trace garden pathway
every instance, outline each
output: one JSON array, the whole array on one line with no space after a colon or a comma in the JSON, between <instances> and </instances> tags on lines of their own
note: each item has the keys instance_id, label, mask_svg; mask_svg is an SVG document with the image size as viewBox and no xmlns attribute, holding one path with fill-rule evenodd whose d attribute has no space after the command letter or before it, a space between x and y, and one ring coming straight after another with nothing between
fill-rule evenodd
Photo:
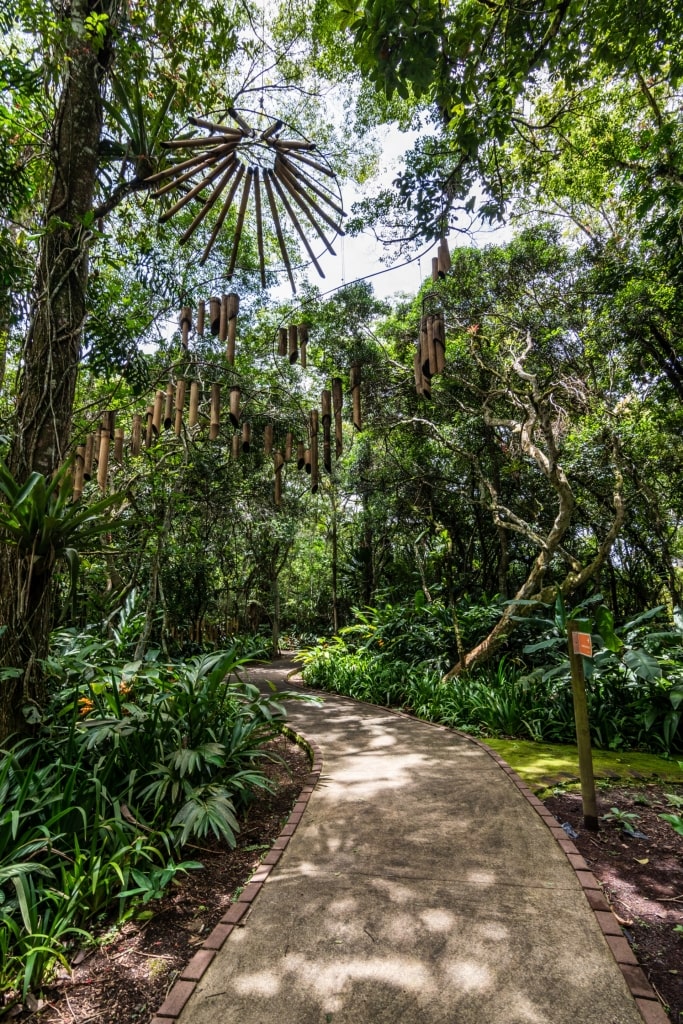
<instances>
[{"instance_id":1,"label":"garden pathway","mask_svg":"<svg viewBox=\"0 0 683 1024\"><path fill-rule=\"evenodd\" d=\"M290 724L322 751L323 773L282 855L253 900L246 889L228 940L206 944L159 1012L158 1023L179 1013L181 1024L487 1024L635 1024L660 1019L651 991L642 1016L586 896L600 900L586 873L583 886L552 832L517 782L486 749L461 735L368 705L326 694L322 705L291 704ZM249 672L255 682L271 679L283 687L292 664L284 661Z\"/></svg>"}]
</instances>

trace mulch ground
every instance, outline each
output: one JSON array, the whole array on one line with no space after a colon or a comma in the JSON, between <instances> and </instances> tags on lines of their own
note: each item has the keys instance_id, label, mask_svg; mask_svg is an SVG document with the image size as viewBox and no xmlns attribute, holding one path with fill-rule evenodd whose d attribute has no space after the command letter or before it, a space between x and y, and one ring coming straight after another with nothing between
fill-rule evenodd
<instances>
[{"instance_id":1,"label":"mulch ground","mask_svg":"<svg viewBox=\"0 0 683 1024\"><path fill-rule=\"evenodd\" d=\"M606 897L622 926L625 935L674 1024L683 1023L683 836L678 835L669 823L658 817L663 813L683 814L682 809L670 806L665 793L683 796L683 787L648 785L637 788L611 788L600 793L598 799L599 815L609 815L613 807L624 813L638 815L628 823L643 837L629 835L618 820L601 820L598 834L584 830L580 795L576 792L557 795L543 801L560 823L568 823L579 835L573 841L603 888Z\"/></svg>"}]
</instances>

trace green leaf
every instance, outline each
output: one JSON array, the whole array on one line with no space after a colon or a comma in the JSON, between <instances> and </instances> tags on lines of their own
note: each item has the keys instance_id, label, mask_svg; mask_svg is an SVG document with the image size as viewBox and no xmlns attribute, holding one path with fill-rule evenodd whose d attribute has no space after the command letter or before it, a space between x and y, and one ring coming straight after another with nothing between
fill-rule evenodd
<instances>
[{"instance_id":1,"label":"green leaf","mask_svg":"<svg viewBox=\"0 0 683 1024\"><path fill-rule=\"evenodd\" d=\"M623 643L614 631L614 619L610 610L605 605L601 605L596 609L595 618L596 629L607 649L617 654L623 647Z\"/></svg>"},{"instance_id":2,"label":"green leaf","mask_svg":"<svg viewBox=\"0 0 683 1024\"><path fill-rule=\"evenodd\" d=\"M662 677L661 667L654 657L640 647L636 649L626 651L623 657L624 663L633 671L635 675L647 681L653 681Z\"/></svg>"}]
</instances>

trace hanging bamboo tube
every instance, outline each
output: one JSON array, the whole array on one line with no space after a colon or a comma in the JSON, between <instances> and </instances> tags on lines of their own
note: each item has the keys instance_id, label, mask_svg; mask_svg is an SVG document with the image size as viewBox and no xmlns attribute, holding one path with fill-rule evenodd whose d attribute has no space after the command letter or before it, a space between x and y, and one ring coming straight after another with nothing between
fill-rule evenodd
<instances>
[{"instance_id":1,"label":"hanging bamboo tube","mask_svg":"<svg viewBox=\"0 0 683 1024\"><path fill-rule=\"evenodd\" d=\"M228 312L228 306L227 301L228 297L226 293L222 293L219 320L218 340L221 342L225 342L227 338Z\"/></svg>"},{"instance_id":2,"label":"hanging bamboo tube","mask_svg":"<svg viewBox=\"0 0 683 1024\"><path fill-rule=\"evenodd\" d=\"M203 338L205 325L205 300L200 300L198 304L196 331L199 336Z\"/></svg>"},{"instance_id":3,"label":"hanging bamboo tube","mask_svg":"<svg viewBox=\"0 0 683 1024\"><path fill-rule=\"evenodd\" d=\"M92 478L94 455L94 434L91 433L87 435L85 443L84 460L84 481L89 482Z\"/></svg>"},{"instance_id":4,"label":"hanging bamboo tube","mask_svg":"<svg viewBox=\"0 0 683 1024\"><path fill-rule=\"evenodd\" d=\"M286 328L283 327L278 329L278 355L284 357L288 355L288 333Z\"/></svg>"},{"instance_id":5,"label":"hanging bamboo tube","mask_svg":"<svg viewBox=\"0 0 683 1024\"><path fill-rule=\"evenodd\" d=\"M434 322L435 318L432 314L427 317L427 339L429 366L429 375L431 378L438 373L437 366L436 349L434 335Z\"/></svg>"},{"instance_id":6,"label":"hanging bamboo tube","mask_svg":"<svg viewBox=\"0 0 683 1024\"><path fill-rule=\"evenodd\" d=\"M316 494L319 484L319 466L318 443L318 435L319 417L318 410L311 410L310 417L310 440L311 462L311 492Z\"/></svg>"},{"instance_id":7,"label":"hanging bamboo tube","mask_svg":"<svg viewBox=\"0 0 683 1024\"><path fill-rule=\"evenodd\" d=\"M82 445L77 447L74 460L73 477L73 485L72 500L75 502L82 496L84 483L85 446Z\"/></svg>"},{"instance_id":8,"label":"hanging bamboo tube","mask_svg":"<svg viewBox=\"0 0 683 1024\"><path fill-rule=\"evenodd\" d=\"M193 381L190 388L189 417L189 427L192 428L196 426L198 422L199 404L199 382Z\"/></svg>"},{"instance_id":9,"label":"hanging bamboo tube","mask_svg":"<svg viewBox=\"0 0 683 1024\"><path fill-rule=\"evenodd\" d=\"M307 368L307 350L309 325L306 323L302 323L298 325L298 334L300 357L300 361L302 368Z\"/></svg>"},{"instance_id":10,"label":"hanging bamboo tube","mask_svg":"<svg viewBox=\"0 0 683 1024\"><path fill-rule=\"evenodd\" d=\"M307 448L304 453L304 468L306 473L310 474L312 470L311 449Z\"/></svg>"},{"instance_id":11,"label":"hanging bamboo tube","mask_svg":"<svg viewBox=\"0 0 683 1024\"><path fill-rule=\"evenodd\" d=\"M303 470L306 463L306 451L303 442L298 442L297 447L297 466L298 470Z\"/></svg>"},{"instance_id":12,"label":"hanging bamboo tube","mask_svg":"<svg viewBox=\"0 0 683 1024\"><path fill-rule=\"evenodd\" d=\"M115 410L107 410L104 414L102 420L102 428L108 430L111 439L114 435L116 415Z\"/></svg>"},{"instance_id":13,"label":"hanging bamboo tube","mask_svg":"<svg viewBox=\"0 0 683 1024\"><path fill-rule=\"evenodd\" d=\"M254 197L255 215L257 238L257 249L259 260L260 279L262 288L266 288L265 259L262 214L262 206L260 184L260 170L258 166L254 170Z\"/></svg>"},{"instance_id":14,"label":"hanging bamboo tube","mask_svg":"<svg viewBox=\"0 0 683 1024\"><path fill-rule=\"evenodd\" d=\"M288 355L290 364L296 363L298 356L298 330L296 324L290 324L288 328Z\"/></svg>"},{"instance_id":15,"label":"hanging bamboo tube","mask_svg":"<svg viewBox=\"0 0 683 1024\"><path fill-rule=\"evenodd\" d=\"M162 418L164 405L165 395L163 391L157 389L153 409L152 429L155 437L158 437L161 431Z\"/></svg>"},{"instance_id":16,"label":"hanging bamboo tube","mask_svg":"<svg viewBox=\"0 0 683 1024\"><path fill-rule=\"evenodd\" d=\"M232 435L231 446L231 454L233 460L238 460L240 451L240 434L235 433Z\"/></svg>"},{"instance_id":17,"label":"hanging bamboo tube","mask_svg":"<svg viewBox=\"0 0 683 1024\"><path fill-rule=\"evenodd\" d=\"M183 349L187 350L189 342L189 332L192 326L191 311L190 306L183 306L181 310L180 317L181 341Z\"/></svg>"},{"instance_id":18,"label":"hanging bamboo tube","mask_svg":"<svg viewBox=\"0 0 683 1024\"><path fill-rule=\"evenodd\" d=\"M435 282L439 280L439 263L438 256L432 257L431 264L431 271L432 281Z\"/></svg>"},{"instance_id":19,"label":"hanging bamboo tube","mask_svg":"<svg viewBox=\"0 0 683 1024\"><path fill-rule=\"evenodd\" d=\"M102 430L100 440L98 460L98 468L97 479L100 490L105 494L107 489L108 469L110 446L110 436L108 430Z\"/></svg>"},{"instance_id":20,"label":"hanging bamboo tube","mask_svg":"<svg viewBox=\"0 0 683 1024\"><path fill-rule=\"evenodd\" d=\"M335 457L339 459L343 451L342 414L343 393L342 392L342 382L341 378L336 377L332 379L332 396L335 425Z\"/></svg>"},{"instance_id":21,"label":"hanging bamboo tube","mask_svg":"<svg viewBox=\"0 0 683 1024\"><path fill-rule=\"evenodd\" d=\"M292 456L293 442L293 435L291 431L286 433L285 443L284 458L287 463L291 461Z\"/></svg>"},{"instance_id":22,"label":"hanging bamboo tube","mask_svg":"<svg viewBox=\"0 0 683 1024\"><path fill-rule=\"evenodd\" d=\"M209 302L209 321L211 334L214 336L218 335L220 329L221 309L221 299L216 296L211 296Z\"/></svg>"},{"instance_id":23,"label":"hanging bamboo tube","mask_svg":"<svg viewBox=\"0 0 683 1024\"><path fill-rule=\"evenodd\" d=\"M240 415L240 401L241 393L240 388L235 386L230 389L230 400L229 413L232 426L237 429L239 427Z\"/></svg>"},{"instance_id":24,"label":"hanging bamboo tube","mask_svg":"<svg viewBox=\"0 0 683 1024\"><path fill-rule=\"evenodd\" d=\"M146 412L146 423L145 444L147 448L151 447L153 439L153 425L154 405L148 405Z\"/></svg>"},{"instance_id":25,"label":"hanging bamboo tube","mask_svg":"<svg viewBox=\"0 0 683 1024\"><path fill-rule=\"evenodd\" d=\"M245 166L239 162L236 176L230 188L227 196L216 220L210 237L199 261L199 265L204 265L209 255L215 241L232 204L235 195L238 189L245 171Z\"/></svg>"},{"instance_id":26,"label":"hanging bamboo tube","mask_svg":"<svg viewBox=\"0 0 683 1024\"><path fill-rule=\"evenodd\" d=\"M238 251L241 239L246 212L251 186L254 176L254 167L249 167L246 173L246 179L240 204L236 223L233 236L232 248L226 275L228 280L232 280L235 268Z\"/></svg>"},{"instance_id":27,"label":"hanging bamboo tube","mask_svg":"<svg viewBox=\"0 0 683 1024\"><path fill-rule=\"evenodd\" d=\"M275 483L274 487L275 503L276 507L280 507L282 492L282 467L284 463L284 457L280 451L276 451L274 454L274 465Z\"/></svg>"},{"instance_id":28,"label":"hanging bamboo tube","mask_svg":"<svg viewBox=\"0 0 683 1024\"><path fill-rule=\"evenodd\" d=\"M350 382L350 386L352 394L353 420L353 425L358 431L362 431L361 400L360 390L361 380L361 367L359 363L355 363L351 365Z\"/></svg>"},{"instance_id":29,"label":"hanging bamboo tube","mask_svg":"<svg viewBox=\"0 0 683 1024\"><path fill-rule=\"evenodd\" d=\"M185 244L216 203L230 180L234 176L241 166L239 162L235 160L232 154L227 159L223 160L217 170L202 181L203 187L213 180L221 170L225 172L188 227L182 234L179 239L180 244Z\"/></svg>"},{"instance_id":30,"label":"hanging bamboo tube","mask_svg":"<svg viewBox=\"0 0 683 1024\"><path fill-rule=\"evenodd\" d=\"M121 464L123 461L124 435L124 428L119 427L115 428L114 441L114 457L117 463Z\"/></svg>"},{"instance_id":31,"label":"hanging bamboo tube","mask_svg":"<svg viewBox=\"0 0 683 1024\"><path fill-rule=\"evenodd\" d=\"M438 373L442 373L445 367L445 328L443 314L440 313L434 316L433 329L433 335L435 348L436 368Z\"/></svg>"},{"instance_id":32,"label":"hanging bamboo tube","mask_svg":"<svg viewBox=\"0 0 683 1024\"><path fill-rule=\"evenodd\" d=\"M221 397L220 384L214 382L211 386L210 419L209 436L210 441L218 439L220 428L220 409Z\"/></svg>"},{"instance_id":33,"label":"hanging bamboo tube","mask_svg":"<svg viewBox=\"0 0 683 1024\"><path fill-rule=\"evenodd\" d=\"M321 396L321 413L323 426L327 421L328 425L331 421L331 391L327 389L323 389Z\"/></svg>"},{"instance_id":34,"label":"hanging bamboo tube","mask_svg":"<svg viewBox=\"0 0 683 1024\"><path fill-rule=\"evenodd\" d=\"M173 406L174 388L172 382L169 380L166 391L163 420L163 425L165 430L169 430L173 423Z\"/></svg>"},{"instance_id":35,"label":"hanging bamboo tube","mask_svg":"<svg viewBox=\"0 0 683 1024\"><path fill-rule=\"evenodd\" d=\"M133 414L131 437L131 456L139 456L141 449L142 427L142 416L138 413Z\"/></svg>"},{"instance_id":36,"label":"hanging bamboo tube","mask_svg":"<svg viewBox=\"0 0 683 1024\"><path fill-rule=\"evenodd\" d=\"M267 456L271 454L273 445L273 425L269 423L265 425L264 436L264 452Z\"/></svg>"},{"instance_id":37,"label":"hanging bamboo tube","mask_svg":"<svg viewBox=\"0 0 683 1024\"><path fill-rule=\"evenodd\" d=\"M227 360L230 365L234 365L236 336L237 317L239 310L239 296L235 293L228 293L226 301L226 307L228 320L227 325Z\"/></svg>"},{"instance_id":38,"label":"hanging bamboo tube","mask_svg":"<svg viewBox=\"0 0 683 1024\"><path fill-rule=\"evenodd\" d=\"M293 275L290 261L281 227L279 215L271 181L271 174L268 168L263 170L263 177L272 217L281 254L282 254L288 276L293 293L296 293L296 287Z\"/></svg>"},{"instance_id":39,"label":"hanging bamboo tube","mask_svg":"<svg viewBox=\"0 0 683 1024\"><path fill-rule=\"evenodd\" d=\"M315 255L301 224L298 219L294 210L289 202L278 177L275 171L267 171L274 189L277 193L290 220L295 228L310 259L321 277L324 279L325 275Z\"/></svg>"},{"instance_id":40,"label":"hanging bamboo tube","mask_svg":"<svg viewBox=\"0 0 683 1024\"><path fill-rule=\"evenodd\" d=\"M185 398L186 385L184 379L179 379L176 385L175 408L175 420L174 431L176 436L180 435L182 428L182 421Z\"/></svg>"},{"instance_id":41,"label":"hanging bamboo tube","mask_svg":"<svg viewBox=\"0 0 683 1024\"><path fill-rule=\"evenodd\" d=\"M323 425L323 465L326 472L330 474L332 470L331 459L331 391L327 389L323 389L321 397L322 425Z\"/></svg>"},{"instance_id":42,"label":"hanging bamboo tube","mask_svg":"<svg viewBox=\"0 0 683 1024\"><path fill-rule=\"evenodd\" d=\"M425 391L425 384L422 372L420 351L418 346L415 351L414 358L414 375L416 391L418 395L424 395Z\"/></svg>"},{"instance_id":43,"label":"hanging bamboo tube","mask_svg":"<svg viewBox=\"0 0 683 1024\"><path fill-rule=\"evenodd\" d=\"M445 238L442 237L437 251L438 265L438 274L440 278L444 278L446 274L451 268L451 261L448 244Z\"/></svg>"},{"instance_id":44,"label":"hanging bamboo tube","mask_svg":"<svg viewBox=\"0 0 683 1024\"><path fill-rule=\"evenodd\" d=\"M250 451L251 441L251 426L249 422L244 422L242 426L242 450L245 454Z\"/></svg>"}]
</instances>

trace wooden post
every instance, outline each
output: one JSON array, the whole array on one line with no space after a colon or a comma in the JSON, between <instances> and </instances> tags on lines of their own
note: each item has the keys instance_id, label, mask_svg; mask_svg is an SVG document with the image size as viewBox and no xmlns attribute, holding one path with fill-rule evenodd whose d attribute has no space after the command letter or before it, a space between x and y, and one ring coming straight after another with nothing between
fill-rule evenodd
<instances>
[{"instance_id":1,"label":"wooden post","mask_svg":"<svg viewBox=\"0 0 683 1024\"><path fill-rule=\"evenodd\" d=\"M165 403L163 421L164 430L169 430L173 423L173 406L174 388L172 382L169 380L166 391Z\"/></svg>"},{"instance_id":2,"label":"wooden post","mask_svg":"<svg viewBox=\"0 0 683 1024\"><path fill-rule=\"evenodd\" d=\"M139 456L141 449L142 425L142 416L138 413L133 414L131 437L131 456Z\"/></svg>"},{"instance_id":3,"label":"wooden post","mask_svg":"<svg viewBox=\"0 0 683 1024\"><path fill-rule=\"evenodd\" d=\"M211 386L210 420L209 437L210 440L215 440L219 437L220 425L220 405L221 401L220 384L214 382Z\"/></svg>"},{"instance_id":4,"label":"wooden post","mask_svg":"<svg viewBox=\"0 0 683 1024\"><path fill-rule=\"evenodd\" d=\"M230 389L230 394L229 415L232 426L236 429L239 427L240 417L240 400L241 392L239 387L235 386Z\"/></svg>"},{"instance_id":5,"label":"wooden post","mask_svg":"<svg viewBox=\"0 0 683 1024\"><path fill-rule=\"evenodd\" d=\"M84 483L85 446L77 446L74 462L73 479L73 489L72 496L74 503L82 496Z\"/></svg>"},{"instance_id":6,"label":"wooden post","mask_svg":"<svg viewBox=\"0 0 683 1024\"><path fill-rule=\"evenodd\" d=\"M198 302L196 331L198 335L203 338L204 334L205 318L205 301L202 300Z\"/></svg>"},{"instance_id":7,"label":"wooden post","mask_svg":"<svg viewBox=\"0 0 683 1024\"><path fill-rule=\"evenodd\" d=\"M585 680L579 637L588 636L581 631L578 623L572 620L567 622L568 645L571 673L572 689L583 809L584 827L591 831L598 831L598 823L597 804L593 768L590 733L585 688Z\"/></svg>"},{"instance_id":8,"label":"wooden post","mask_svg":"<svg viewBox=\"0 0 683 1024\"><path fill-rule=\"evenodd\" d=\"M124 428L119 427L115 428L114 437L114 457L117 463L122 464L123 460L124 436Z\"/></svg>"},{"instance_id":9,"label":"wooden post","mask_svg":"<svg viewBox=\"0 0 683 1024\"><path fill-rule=\"evenodd\" d=\"M251 435L251 426L249 422L244 422L242 426L242 450L245 454L250 451Z\"/></svg>"},{"instance_id":10,"label":"wooden post","mask_svg":"<svg viewBox=\"0 0 683 1024\"><path fill-rule=\"evenodd\" d=\"M184 379L179 379L176 386L175 407L175 424L174 431L176 436L180 435L182 427L182 421L185 398L185 393L186 387Z\"/></svg>"},{"instance_id":11,"label":"wooden post","mask_svg":"<svg viewBox=\"0 0 683 1024\"><path fill-rule=\"evenodd\" d=\"M196 380L191 383L190 393L189 412L189 427L192 428L196 426L198 421L199 401L199 384Z\"/></svg>"},{"instance_id":12,"label":"wooden post","mask_svg":"<svg viewBox=\"0 0 683 1024\"><path fill-rule=\"evenodd\" d=\"M108 468L110 445L110 438L108 430L102 430L100 437L97 480L100 490L105 494L107 490Z\"/></svg>"},{"instance_id":13,"label":"wooden post","mask_svg":"<svg viewBox=\"0 0 683 1024\"><path fill-rule=\"evenodd\" d=\"M230 365L234 365L235 353L236 335L237 317L239 309L239 296L235 293L228 293L226 302L228 323L227 324L227 360Z\"/></svg>"},{"instance_id":14,"label":"wooden post","mask_svg":"<svg viewBox=\"0 0 683 1024\"><path fill-rule=\"evenodd\" d=\"M273 425L269 423L265 425L264 434L264 453L269 456L272 453L273 441Z\"/></svg>"}]
</instances>

